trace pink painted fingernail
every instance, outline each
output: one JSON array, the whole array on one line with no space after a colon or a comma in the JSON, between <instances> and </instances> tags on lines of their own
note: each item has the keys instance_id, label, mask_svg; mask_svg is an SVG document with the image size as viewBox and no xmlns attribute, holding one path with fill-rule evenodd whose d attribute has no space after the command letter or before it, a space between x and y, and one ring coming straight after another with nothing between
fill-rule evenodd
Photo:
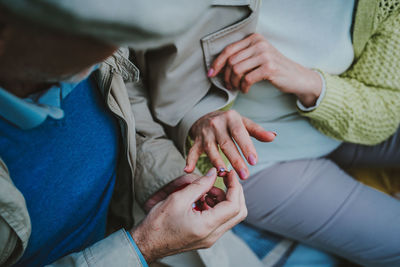
<instances>
[{"instance_id":1,"label":"pink painted fingernail","mask_svg":"<svg viewBox=\"0 0 400 267\"><path fill-rule=\"evenodd\" d=\"M257 161L255 156L252 154L251 153L248 157L248 161L251 165L255 166L253 165L256 165Z\"/></svg>"},{"instance_id":2,"label":"pink painted fingernail","mask_svg":"<svg viewBox=\"0 0 400 267\"><path fill-rule=\"evenodd\" d=\"M247 173L245 169L241 169L239 172L239 175L241 179L246 179L247 177Z\"/></svg>"},{"instance_id":3,"label":"pink painted fingernail","mask_svg":"<svg viewBox=\"0 0 400 267\"><path fill-rule=\"evenodd\" d=\"M185 167L183 170L186 172L188 172L189 168L190 167L186 166Z\"/></svg>"},{"instance_id":4,"label":"pink painted fingernail","mask_svg":"<svg viewBox=\"0 0 400 267\"><path fill-rule=\"evenodd\" d=\"M213 73L214 75L215 70L212 68L211 67L208 71L207 75L208 77L212 77Z\"/></svg>"},{"instance_id":5,"label":"pink painted fingernail","mask_svg":"<svg viewBox=\"0 0 400 267\"><path fill-rule=\"evenodd\" d=\"M210 177L215 175L216 173L216 169L215 168L211 168L207 173L206 176Z\"/></svg>"}]
</instances>

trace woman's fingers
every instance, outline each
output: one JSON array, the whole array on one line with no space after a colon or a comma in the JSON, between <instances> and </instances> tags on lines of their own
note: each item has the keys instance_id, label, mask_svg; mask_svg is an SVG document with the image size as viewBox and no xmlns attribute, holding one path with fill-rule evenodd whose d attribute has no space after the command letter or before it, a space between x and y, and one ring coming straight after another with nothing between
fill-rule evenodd
<instances>
[{"instance_id":1,"label":"woman's fingers","mask_svg":"<svg viewBox=\"0 0 400 267\"><path fill-rule=\"evenodd\" d=\"M257 164L257 152L251 139L251 135L262 142L270 142L275 138L276 134L272 132L265 131L262 127L248 119L243 117L233 109L228 111L218 111L209 113L198 120L192 127L191 134L195 141L194 146L190 149L187 161L187 165L184 170L187 172L192 172L201 153L205 151L212 163L218 170L221 176L224 176L222 168L226 170L226 166L218 147L218 145L238 174L241 179L248 179L249 173L245 160L252 165ZM244 155L245 159L243 159L242 154ZM239 152L239 147L242 153Z\"/></svg>"},{"instance_id":2,"label":"woman's fingers","mask_svg":"<svg viewBox=\"0 0 400 267\"><path fill-rule=\"evenodd\" d=\"M237 64L249 58L253 57L256 53L256 47L252 46L250 46L246 48L229 57L227 63L228 65L232 66Z\"/></svg>"},{"instance_id":3,"label":"woman's fingers","mask_svg":"<svg viewBox=\"0 0 400 267\"><path fill-rule=\"evenodd\" d=\"M239 175L241 179L247 179L248 177L248 170L246 164L243 159L236 145L233 141L232 138L226 129L219 131L216 134L217 141L222 151L228 159L232 166L237 172Z\"/></svg>"},{"instance_id":4,"label":"woman's fingers","mask_svg":"<svg viewBox=\"0 0 400 267\"><path fill-rule=\"evenodd\" d=\"M254 43L256 43L265 38L261 35L256 33L247 37L242 40L238 41L227 46L214 61L211 66L209 70L208 75L210 77L215 77L223 68L227 63L228 58L245 49Z\"/></svg>"},{"instance_id":5,"label":"woman's fingers","mask_svg":"<svg viewBox=\"0 0 400 267\"><path fill-rule=\"evenodd\" d=\"M208 157L213 165L217 168L217 171L220 171L221 168L226 169L226 166L224 161L218 149L217 142L213 134L211 138L211 136L207 138L204 139L203 148Z\"/></svg>"},{"instance_id":6,"label":"woman's fingers","mask_svg":"<svg viewBox=\"0 0 400 267\"><path fill-rule=\"evenodd\" d=\"M234 65L231 72L230 83L232 88L240 89L243 93L247 93L249 91L247 90L243 90L242 91L241 85L241 81L247 76L245 75L258 67L262 64L262 60L263 59L258 56L254 56L245 60ZM249 89L251 85L247 88Z\"/></svg>"},{"instance_id":7,"label":"woman's fingers","mask_svg":"<svg viewBox=\"0 0 400 267\"><path fill-rule=\"evenodd\" d=\"M250 87L255 83L264 80L266 76L266 72L264 68L262 66L258 65L255 69L249 72L241 79L240 88L239 88L243 93L247 93L250 89Z\"/></svg>"},{"instance_id":8,"label":"woman's fingers","mask_svg":"<svg viewBox=\"0 0 400 267\"><path fill-rule=\"evenodd\" d=\"M242 117L243 124L244 124L250 136L251 136L262 142L270 142L274 140L277 134L275 132L269 131L264 130L261 126L249 119L245 117Z\"/></svg>"},{"instance_id":9,"label":"woman's fingers","mask_svg":"<svg viewBox=\"0 0 400 267\"><path fill-rule=\"evenodd\" d=\"M235 54L228 58L224 71L224 79L226 86L228 89L237 88L239 87L240 81L235 83L233 79L232 81L232 77L237 77L239 69L236 67L239 62L245 61L252 57L254 53L255 48L251 46L249 47L244 49Z\"/></svg>"},{"instance_id":10,"label":"woman's fingers","mask_svg":"<svg viewBox=\"0 0 400 267\"><path fill-rule=\"evenodd\" d=\"M227 141L221 141L220 145L221 149L225 155L228 159L232 166L238 173L240 178L244 180L248 178L249 174L247 167L236 146L232 140L233 139L227 140L224 138Z\"/></svg>"},{"instance_id":11,"label":"woman's fingers","mask_svg":"<svg viewBox=\"0 0 400 267\"><path fill-rule=\"evenodd\" d=\"M202 142L200 138L199 138L197 139L196 139L193 145L190 149L186 160L186 165L184 169L184 170L186 173L190 173L194 171L196 164L200 156L203 152L203 146Z\"/></svg>"},{"instance_id":12,"label":"woman's fingers","mask_svg":"<svg viewBox=\"0 0 400 267\"><path fill-rule=\"evenodd\" d=\"M230 65L226 65L224 69L224 77L225 85L227 89L231 90L232 88L230 81L231 78L232 68Z\"/></svg>"},{"instance_id":13,"label":"woman's fingers","mask_svg":"<svg viewBox=\"0 0 400 267\"><path fill-rule=\"evenodd\" d=\"M240 41L239 41L227 46L213 62L210 69L209 68L208 76L211 77L215 77L223 68L226 64L229 57L244 49L250 45L252 41L250 38L246 38Z\"/></svg>"},{"instance_id":14,"label":"woman's fingers","mask_svg":"<svg viewBox=\"0 0 400 267\"><path fill-rule=\"evenodd\" d=\"M229 130L231 135L241 150L246 159L249 164L254 165L257 163L257 153L249 134L241 118L242 118L240 114L233 110L231 110L228 116L228 120Z\"/></svg>"}]
</instances>

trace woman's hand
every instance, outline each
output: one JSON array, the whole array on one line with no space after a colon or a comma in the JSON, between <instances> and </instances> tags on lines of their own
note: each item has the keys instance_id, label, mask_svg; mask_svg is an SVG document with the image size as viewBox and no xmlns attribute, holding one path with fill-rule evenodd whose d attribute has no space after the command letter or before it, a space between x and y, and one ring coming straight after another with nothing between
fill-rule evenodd
<instances>
[{"instance_id":1,"label":"woman's hand","mask_svg":"<svg viewBox=\"0 0 400 267\"><path fill-rule=\"evenodd\" d=\"M215 166L219 172L222 168L227 169L218 149L218 145L226 156L241 179L246 179L250 176L247 166L240 153L236 145L237 144L249 164L254 165L257 163L257 154L250 136L254 137L258 140L264 142L271 142L275 138L276 134L272 132L266 131L260 126L249 119L243 117L233 109L228 111L216 111L205 115L195 122L190 131L190 135L193 139L194 143L188 154L186 166L184 170L188 173L192 173L200 155L205 152L214 166Z\"/></svg>"},{"instance_id":2,"label":"woman's hand","mask_svg":"<svg viewBox=\"0 0 400 267\"><path fill-rule=\"evenodd\" d=\"M267 80L284 93L291 93L297 96L304 106L310 106L314 105L320 94L322 89L322 82L318 73L300 65L284 56L275 48L260 34L253 34L242 40L227 46L211 65L208 74L209 77L216 77L222 70L227 89L235 88L240 90L244 93L248 92L251 86L255 83L263 80Z\"/></svg>"}]
</instances>

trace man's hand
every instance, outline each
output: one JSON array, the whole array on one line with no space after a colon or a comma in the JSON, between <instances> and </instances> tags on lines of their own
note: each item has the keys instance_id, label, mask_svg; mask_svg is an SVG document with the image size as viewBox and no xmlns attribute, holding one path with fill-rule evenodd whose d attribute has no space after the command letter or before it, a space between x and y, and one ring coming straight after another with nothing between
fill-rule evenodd
<instances>
[{"instance_id":1,"label":"man's hand","mask_svg":"<svg viewBox=\"0 0 400 267\"><path fill-rule=\"evenodd\" d=\"M251 136L262 142L272 142L276 135L274 132L265 131L262 127L250 120L242 116L234 110L228 111L217 111L207 114L194 123L190 131L190 135L194 139L194 143L188 154L187 160L187 164L184 171L191 173L194 169L200 155L205 152L214 166L220 171L222 168L227 169L218 149L219 146L239 175L241 179L248 179L249 173L246 163L242 158L236 144L238 145L249 164L254 165L257 163L257 155L256 150L250 137Z\"/></svg>"},{"instance_id":2,"label":"man's hand","mask_svg":"<svg viewBox=\"0 0 400 267\"><path fill-rule=\"evenodd\" d=\"M146 212L149 212L151 208L161 201L165 200L168 196L174 192L179 188L186 185L191 183L199 178L200 176L196 174L186 174L188 175L183 175L177 178L166 185L158 191L151 196L146 202L143 207Z\"/></svg>"},{"instance_id":3,"label":"man's hand","mask_svg":"<svg viewBox=\"0 0 400 267\"><path fill-rule=\"evenodd\" d=\"M235 225L243 220L247 216L247 212L242 188L237 178L236 174L232 171L223 179L227 188L226 199L218 203L213 207L209 207L202 211L197 211L192 208L192 204L202 198L205 194L211 190L216 179L216 169L212 168L206 175L194 181L182 189L172 194L162 201L153 207L148 215L141 224L131 231L132 236L147 261L152 262L160 258L170 255L182 252L196 249L207 248L214 244L219 237Z\"/></svg>"},{"instance_id":4,"label":"man's hand","mask_svg":"<svg viewBox=\"0 0 400 267\"><path fill-rule=\"evenodd\" d=\"M158 203L164 200L171 194L184 188L196 180L200 178L200 176L196 174L187 174L179 177L169 183L162 188L151 196L146 202L143 207L146 212L148 212ZM201 210L206 209L210 206L213 207L219 202L225 200L225 192L217 187L212 187L208 193L198 201L199 207L197 208Z\"/></svg>"},{"instance_id":5,"label":"man's hand","mask_svg":"<svg viewBox=\"0 0 400 267\"><path fill-rule=\"evenodd\" d=\"M229 89L235 88L240 90L244 93L248 92L253 84L263 80L267 80L284 93L291 93L296 95L305 106L309 106L314 105L320 94L322 89L322 82L319 74L287 58L274 47L260 34L253 34L248 37L240 41L234 43L226 47L213 63L208 73L208 77L213 77L223 72L226 87Z\"/></svg>"}]
</instances>

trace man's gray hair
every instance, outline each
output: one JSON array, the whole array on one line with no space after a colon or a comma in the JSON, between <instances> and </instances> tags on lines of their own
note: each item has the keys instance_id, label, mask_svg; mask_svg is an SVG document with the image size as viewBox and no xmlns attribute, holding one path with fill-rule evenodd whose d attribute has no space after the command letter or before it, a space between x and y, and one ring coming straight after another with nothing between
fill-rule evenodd
<instances>
[{"instance_id":1,"label":"man's gray hair","mask_svg":"<svg viewBox=\"0 0 400 267\"><path fill-rule=\"evenodd\" d=\"M160 46L175 35L186 30L209 8L211 0L0 0L0 4L14 14L22 18L44 26L62 30L75 34L91 36L97 39L120 46L129 46L135 48Z\"/></svg>"}]
</instances>

